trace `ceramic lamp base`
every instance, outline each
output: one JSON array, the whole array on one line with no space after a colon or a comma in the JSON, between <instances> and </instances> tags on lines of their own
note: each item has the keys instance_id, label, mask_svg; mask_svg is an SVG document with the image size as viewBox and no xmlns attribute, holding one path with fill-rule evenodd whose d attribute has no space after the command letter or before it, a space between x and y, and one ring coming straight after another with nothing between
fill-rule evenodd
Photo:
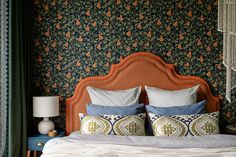
<instances>
[{"instance_id":1,"label":"ceramic lamp base","mask_svg":"<svg viewBox=\"0 0 236 157\"><path fill-rule=\"evenodd\" d=\"M54 130L54 123L53 122L48 119L50 118L44 118L38 125L38 130L40 134L48 134L48 132Z\"/></svg>"}]
</instances>

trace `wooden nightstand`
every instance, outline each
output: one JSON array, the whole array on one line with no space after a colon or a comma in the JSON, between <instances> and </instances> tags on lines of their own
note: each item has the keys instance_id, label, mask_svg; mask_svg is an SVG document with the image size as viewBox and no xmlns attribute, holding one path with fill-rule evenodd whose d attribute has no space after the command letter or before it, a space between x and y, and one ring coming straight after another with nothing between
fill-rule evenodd
<instances>
[{"instance_id":1,"label":"wooden nightstand","mask_svg":"<svg viewBox=\"0 0 236 157\"><path fill-rule=\"evenodd\" d=\"M47 141L49 141L51 139L58 137L63 137L65 135L65 131L58 131L57 134L58 135L54 137L50 137L46 135L36 134L32 135L28 137L28 146L27 157L30 157L31 155L31 151L33 151L33 156L35 157L37 156L37 152L40 152L41 155L43 148Z\"/></svg>"}]
</instances>

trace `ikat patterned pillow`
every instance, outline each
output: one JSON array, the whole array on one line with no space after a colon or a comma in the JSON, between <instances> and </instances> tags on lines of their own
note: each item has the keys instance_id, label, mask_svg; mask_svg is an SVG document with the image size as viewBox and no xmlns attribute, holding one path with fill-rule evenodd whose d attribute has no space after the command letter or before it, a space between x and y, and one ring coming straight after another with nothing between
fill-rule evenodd
<instances>
[{"instance_id":1,"label":"ikat patterned pillow","mask_svg":"<svg viewBox=\"0 0 236 157\"><path fill-rule=\"evenodd\" d=\"M121 115L107 115L93 116L89 116L85 114L79 113L81 124L80 131L81 129L81 134L103 134L107 135L111 134L113 135L132 136L144 136L145 134L145 120L146 114L144 113L129 116Z\"/></svg>"},{"instance_id":2,"label":"ikat patterned pillow","mask_svg":"<svg viewBox=\"0 0 236 157\"><path fill-rule=\"evenodd\" d=\"M199 136L206 135L219 134L219 127L218 123L219 119L219 112L213 112L211 113L202 114L182 115L176 115L170 116L158 115L151 113L149 113L150 118L152 125L153 130L153 134L156 136L166 137L170 137L191 136Z\"/></svg>"}]
</instances>

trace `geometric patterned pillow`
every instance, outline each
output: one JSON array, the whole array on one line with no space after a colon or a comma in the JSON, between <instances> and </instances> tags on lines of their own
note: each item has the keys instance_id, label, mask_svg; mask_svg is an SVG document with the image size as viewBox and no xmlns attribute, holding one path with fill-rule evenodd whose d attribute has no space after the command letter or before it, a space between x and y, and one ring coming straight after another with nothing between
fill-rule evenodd
<instances>
[{"instance_id":1,"label":"geometric patterned pillow","mask_svg":"<svg viewBox=\"0 0 236 157\"><path fill-rule=\"evenodd\" d=\"M152 125L153 130L153 134L156 136L169 137L192 136L199 136L206 135L219 134L219 127L218 123L219 119L219 112L214 112L210 113L202 114L182 115L165 116L163 115L156 115L152 113L149 113L150 118Z\"/></svg>"},{"instance_id":2,"label":"geometric patterned pillow","mask_svg":"<svg viewBox=\"0 0 236 157\"><path fill-rule=\"evenodd\" d=\"M145 134L145 118L146 114L145 113L141 113L137 115L129 115L131 116L123 115L105 115L93 116L89 116L85 114L79 113L81 124L80 131L81 129L81 134L103 134L108 135L110 134L114 135L137 136L144 136Z\"/></svg>"}]
</instances>

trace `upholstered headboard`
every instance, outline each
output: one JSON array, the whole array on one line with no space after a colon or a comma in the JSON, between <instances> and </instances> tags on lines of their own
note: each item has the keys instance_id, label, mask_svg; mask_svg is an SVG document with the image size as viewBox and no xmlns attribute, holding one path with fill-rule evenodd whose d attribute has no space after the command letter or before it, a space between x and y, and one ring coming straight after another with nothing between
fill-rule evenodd
<instances>
[{"instance_id":1,"label":"upholstered headboard","mask_svg":"<svg viewBox=\"0 0 236 157\"><path fill-rule=\"evenodd\" d=\"M91 86L111 90L126 89L138 86L142 86L142 92L140 98L140 102L148 104L148 99L145 91L143 87L146 85L160 88L164 89L173 90L181 89L194 86L195 85L200 84L200 89L198 93L198 100L207 99L207 104L206 109L208 112L219 111L219 98L212 95L209 87L206 81L205 81L199 77L193 76L181 76L176 73L173 65L165 63L161 58L151 53L147 52L139 52L128 56L122 61L118 64L112 66L110 71L108 75L104 76L89 77L81 80L76 87L74 94L72 97L66 99L66 130L67 134L80 129L80 123L78 113L86 113L86 104L90 103L90 99L86 87Z\"/></svg>"}]
</instances>

